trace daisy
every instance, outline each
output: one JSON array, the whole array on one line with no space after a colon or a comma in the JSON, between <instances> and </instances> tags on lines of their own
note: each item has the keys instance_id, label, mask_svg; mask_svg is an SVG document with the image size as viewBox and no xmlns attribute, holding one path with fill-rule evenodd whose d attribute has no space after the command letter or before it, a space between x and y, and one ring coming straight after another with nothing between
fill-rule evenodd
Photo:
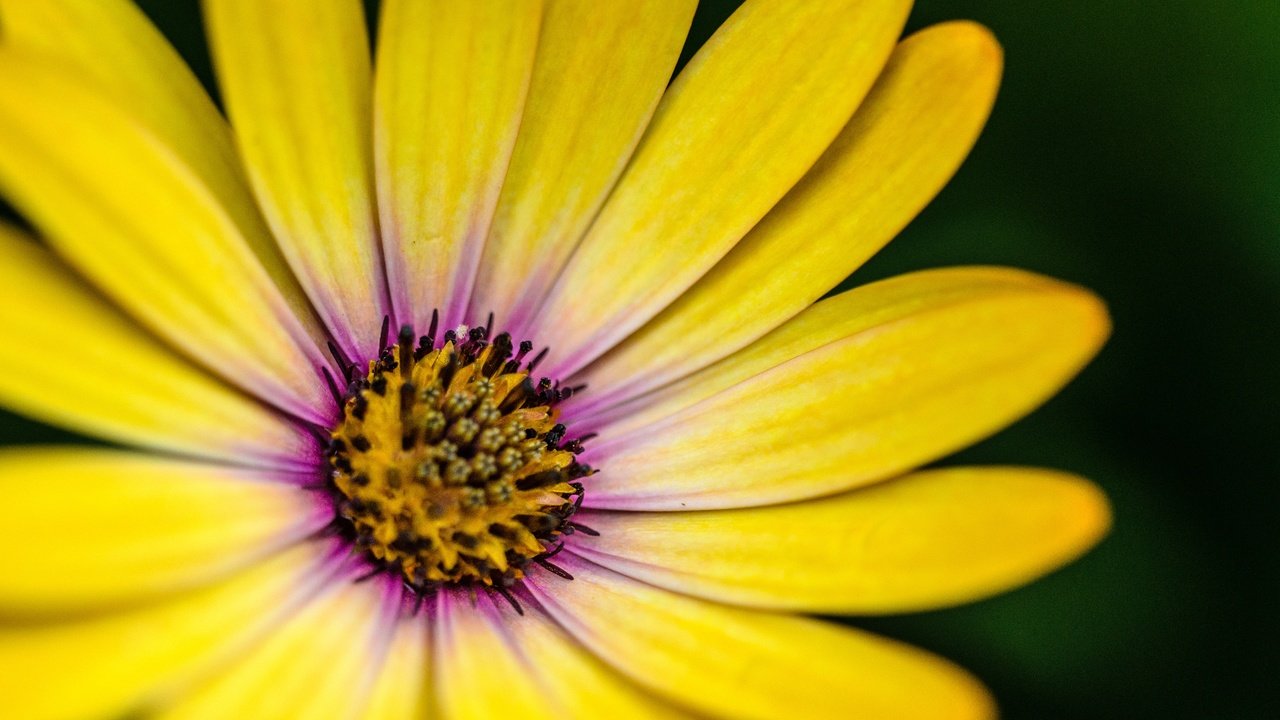
<instances>
[{"instance_id":1,"label":"daisy","mask_svg":"<svg viewBox=\"0 0 1280 720\"><path fill-rule=\"evenodd\" d=\"M120 446L5 449L0 462L0 715L28 720L94 718L990 717L994 704L978 682L942 658L802 614L883 614L943 607L1001 592L1067 563L1098 540L1110 521L1105 498L1088 481L1049 470L1003 467L917 469L1005 426L1050 397L1096 353L1109 330L1102 303L1083 289L1018 270L974 267L921 271L818 300L900 230L950 177L978 135L998 87L1002 53L986 29L966 22L940 24L900 41L907 0L748 0L669 84L695 2L384 0L372 43L359 1L207 0L204 7L225 119L171 47L128 0L0 0L0 189L44 240L11 225L0 228L0 398L7 407Z\"/></svg>"}]
</instances>

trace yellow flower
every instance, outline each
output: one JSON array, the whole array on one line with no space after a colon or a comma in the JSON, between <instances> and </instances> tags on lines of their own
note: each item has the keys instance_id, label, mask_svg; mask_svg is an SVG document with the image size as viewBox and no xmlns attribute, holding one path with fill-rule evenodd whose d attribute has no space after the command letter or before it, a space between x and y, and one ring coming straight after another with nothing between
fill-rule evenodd
<instances>
[{"instance_id":1,"label":"yellow flower","mask_svg":"<svg viewBox=\"0 0 1280 720\"><path fill-rule=\"evenodd\" d=\"M941 659L878 637L793 613L877 614L943 607L1012 588L1069 561L1097 541L1110 521L1105 499L1088 481L1044 469L915 469L1002 428L1049 397L1090 359L1109 333L1105 309L1088 291L1021 271L972 267L917 272L817 300L889 240L949 178L980 132L1000 81L1001 51L984 28L947 22L900 41L907 0L748 0L668 87L695 2L384 0L373 54L359 0L207 0L206 19L228 123L163 38L127 0L0 0L0 189L47 241L47 249L11 226L0 229L0 398L9 408L135 449L11 449L0 454L0 695L4 716L32 720L133 716L172 718L990 717L994 706L978 682Z\"/></svg>"}]
</instances>

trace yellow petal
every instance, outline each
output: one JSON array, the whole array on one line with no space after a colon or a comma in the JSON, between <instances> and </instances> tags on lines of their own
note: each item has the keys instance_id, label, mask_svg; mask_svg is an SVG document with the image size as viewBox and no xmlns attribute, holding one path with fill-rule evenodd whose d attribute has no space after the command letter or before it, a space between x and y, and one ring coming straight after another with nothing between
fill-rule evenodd
<instances>
[{"instance_id":1,"label":"yellow petal","mask_svg":"<svg viewBox=\"0 0 1280 720\"><path fill-rule=\"evenodd\" d=\"M332 518L333 510L316 494L256 472L110 450L70 449L10 449L0 455L0 544L12 549L0 556L0 613L51 613L120 605L207 584L228 575L322 528Z\"/></svg>"},{"instance_id":2,"label":"yellow petal","mask_svg":"<svg viewBox=\"0 0 1280 720\"><path fill-rule=\"evenodd\" d=\"M252 718L256 720L339 720L352 717L364 707L379 664L379 642L387 609L383 586L375 582L366 584L343 584L314 600L275 629L264 641L236 660L225 672L183 696L155 716L160 720L222 720L226 718Z\"/></svg>"},{"instance_id":3,"label":"yellow petal","mask_svg":"<svg viewBox=\"0 0 1280 720\"><path fill-rule=\"evenodd\" d=\"M705 366L750 343L817 300L884 245L921 210L953 174L974 143L994 101L1002 65L1000 48L987 30L973 23L956 22L935 26L910 37L897 47L879 79L848 125L809 173L726 257L663 312L584 372L594 399L621 390L633 394L655 387Z\"/></svg>"},{"instance_id":4,"label":"yellow petal","mask_svg":"<svg viewBox=\"0 0 1280 720\"><path fill-rule=\"evenodd\" d=\"M491 598L483 592L459 590L437 593L434 643L437 692L442 717L448 720L488 720L492 718L510 718L555 720L564 716L544 698L525 661L504 637L503 623Z\"/></svg>"},{"instance_id":5,"label":"yellow petal","mask_svg":"<svg viewBox=\"0 0 1280 720\"><path fill-rule=\"evenodd\" d=\"M423 616L403 618L394 629L386 659L377 674L377 679L371 692L368 706L357 716L363 720L424 720L427 716L429 669L428 645L430 632Z\"/></svg>"},{"instance_id":6,"label":"yellow petal","mask_svg":"<svg viewBox=\"0 0 1280 720\"><path fill-rule=\"evenodd\" d=\"M0 19L4 26L4 45L55 59L90 79L95 86L124 102L138 118L164 137L177 153L193 163L202 162L207 170L224 173L223 179L239 178L233 174L237 166L228 128L214 105L186 64L136 5L128 0L43 0L34 3L23 0L0 0Z\"/></svg>"},{"instance_id":7,"label":"yellow petal","mask_svg":"<svg viewBox=\"0 0 1280 720\"><path fill-rule=\"evenodd\" d=\"M600 657L648 689L699 712L716 717L751 718L884 718L975 719L993 717L992 702L983 688L963 671L927 653L851 629L817 621L730 607L668 592L564 554L557 558L576 578L568 582L539 571L530 587L551 616Z\"/></svg>"},{"instance_id":8,"label":"yellow petal","mask_svg":"<svg viewBox=\"0 0 1280 720\"><path fill-rule=\"evenodd\" d=\"M134 3L127 0L40 0L0 0L0 21L6 46L40 55L68 67L110 97L186 164L234 221L245 240L278 285L295 314L309 318L311 309L266 226L250 192L232 142L229 127L187 65ZM308 330L319 336L319 327L308 322Z\"/></svg>"},{"instance_id":9,"label":"yellow petal","mask_svg":"<svg viewBox=\"0 0 1280 720\"><path fill-rule=\"evenodd\" d=\"M643 3L558 0L547 4L523 120L481 262L472 301L474 316L494 311L506 327L522 337L529 331L522 325L553 282L625 166L670 77L695 8L695 0L663 0Z\"/></svg>"},{"instance_id":10,"label":"yellow petal","mask_svg":"<svg viewBox=\"0 0 1280 720\"><path fill-rule=\"evenodd\" d=\"M325 578L320 564L329 546L301 545L276 556L223 583L163 603L118 614L96 615L61 623L39 624L0 624L0 693L7 716L29 720L74 720L91 717L123 717L158 700L162 696L211 673L237 657L282 618L292 612Z\"/></svg>"},{"instance_id":11,"label":"yellow petal","mask_svg":"<svg viewBox=\"0 0 1280 720\"><path fill-rule=\"evenodd\" d=\"M358 0L265 3L254 0L213 0L204 3L211 48L225 102L256 194L291 266L339 345L356 357L375 356L383 317L388 313L374 204L371 147L371 68L363 8Z\"/></svg>"},{"instance_id":12,"label":"yellow petal","mask_svg":"<svg viewBox=\"0 0 1280 720\"><path fill-rule=\"evenodd\" d=\"M298 317L247 244L239 226L198 174L159 136L103 92L84 83L82 77L60 65L5 46L0 57L0 189L41 228L54 248L107 294L152 330L227 378L299 416L322 423L330 417L333 403L316 372L324 362L307 326Z\"/></svg>"},{"instance_id":13,"label":"yellow petal","mask_svg":"<svg viewBox=\"0 0 1280 720\"><path fill-rule=\"evenodd\" d=\"M1050 397L1098 351L1110 328L1101 301L1083 289L1023 273L995 271L994 283L971 282L968 291L927 295L908 313L911 302L877 309L878 321L798 355L779 350L800 337L794 324L809 325L804 315L759 341L760 351L745 350L745 365L774 354L789 358L709 398L616 439L606 428L590 456L592 464L607 470L592 478L586 500L593 507L627 509L706 509L760 505L824 495L888 478L968 445L1014 421ZM880 294L869 288L846 302L850 306Z\"/></svg>"},{"instance_id":14,"label":"yellow petal","mask_svg":"<svg viewBox=\"0 0 1280 720\"><path fill-rule=\"evenodd\" d=\"M853 335L896 322L918 313L994 295L1035 290L1045 283L1042 277L1016 269L974 266L917 271L861 286L815 304L751 345L689 376L651 392L611 406L582 408L572 407L575 422L589 421L602 426L602 434L609 438L626 436L636 429L662 419L799 356Z\"/></svg>"},{"instance_id":15,"label":"yellow petal","mask_svg":"<svg viewBox=\"0 0 1280 720\"><path fill-rule=\"evenodd\" d=\"M582 522L600 532L600 537L575 536L574 551L616 570L661 587L714 600L756 607L830 613L879 613L924 610L974 600L1024 584L1074 559L1097 542L1109 526L1110 514L1105 496L1087 480L1046 470L1017 468L957 468L927 471L838 496L772 507L680 513L582 512Z\"/></svg>"},{"instance_id":16,"label":"yellow petal","mask_svg":"<svg viewBox=\"0 0 1280 720\"><path fill-rule=\"evenodd\" d=\"M527 672L534 676L548 702L560 711L559 717L580 718L593 717L644 720L652 718L682 718L691 716L662 701L615 671L572 637L553 619L546 614L529 595L520 592L519 596L524 607L522 617L503 604L497 605L503 624L502 629L511 644L526 661Z\"/></svg>"},{"instance_id":17,"label":"yellow petal","mask_svg":"<svg viewBox=\"0 0 1280 720\"><path fill-rule=\"evenodd\" d=\"M316 441L295 426L183 360L109 306L45 250L9 226L0 223L0 340L0 403L41 420L115 440L241 464L292 467L317 455Z\"/></svg>"},{"instance_id":18,"label":"yellow petal","mask_svg":"<svg viewBox=\"0 0 1280 720\"><path fill-rule=\"evenodd\" d=\"M437 662L443 717L453 719L510 717L555 719L567 717L670 718L686 716L647 694L592 655L545 614L531 596L516 589L522 608L520 615L505 600L483 593L454 592L438 599Z\"/></svg>"},{"instance_id":19,"label":"yellow petal","mask_svg":"<svg viewBox=\"0 0 1280 720\"><path fill-rule=\"evenodd\" d=\"M719 260L793 186L827 148L868 91L898 37L910 3L905 0L825 0L797 3L752 0L735 12L677 78L661 102L631 162L544 305L539 317L552 333L549 373L562 377L598 355L651 318Z\"/></svg>"},{"instance_id":20,"label":"yellow petal","mask_svg":"<svg viewBox=\"0 0 1280 720\"><path fill-rule=\"evenodd\" d=\"M392 300L399 319L425 325L434 308L442 312L446 327L474 318L465 317L475 275L520 125L534 59L543 7L540 0L473 0L464 3L441 0L387 0L380 22L375 89L374 141L379 201Z\"/></svg>"}]
</instances>

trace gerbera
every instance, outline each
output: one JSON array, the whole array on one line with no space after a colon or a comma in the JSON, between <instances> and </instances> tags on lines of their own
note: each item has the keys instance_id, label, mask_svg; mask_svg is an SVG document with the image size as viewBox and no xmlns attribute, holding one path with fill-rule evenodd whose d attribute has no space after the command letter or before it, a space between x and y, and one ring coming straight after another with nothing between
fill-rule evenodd
<instances>
[{"instance_id":1,"label":"gerbera","mask_svg":"<svg viewBox=\"0 0 1280 720\"><path fill-rule=\"evenodd\" d=\"M1051 570L1095 543L1109 522L1105 498L1087 481L1043 469L915 469L1004 426L1049 397L1095 353L1109 330L1104 308L1088 291L1014 269L960 268L911 273L813 303L892 237L948 179L978 134L998 86L1001 52L986 30L969 23L943 23L899 42L906 0L748 0L670 83L694 1L383 2L373 54L359 1L208 0L204 8L227 121L163 38L127 0L0 0L0 186L48 244L0 230L0 396L10 408L133 448L9 449L0 462L0 706L12 718L770 717L986 717L994 711L981 685L945 661L876 636L792 613L876 614L940 607L999 592Z\"/></svg>"}]
</instances>

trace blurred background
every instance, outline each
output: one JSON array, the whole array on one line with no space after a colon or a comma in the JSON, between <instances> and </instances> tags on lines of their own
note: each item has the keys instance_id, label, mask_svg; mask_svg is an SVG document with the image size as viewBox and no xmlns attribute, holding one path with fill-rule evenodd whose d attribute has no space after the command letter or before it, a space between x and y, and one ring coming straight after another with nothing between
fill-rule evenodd
<instances>
[{"instance_id":1,"label":"blurred background","mask_svg":"<svg viewBox=\"0 0 1280 720\"><path fill-rule=\"evenodd\" d=\"M1008 0L918 0L908 30L947 19L970 18L992 27L1006 49L1006 79L993 118L969 161L946 190L897 240L845 283L846 287L905 271L954 264L1005 264L1031 269L1090 286L1109 301L1115 334L1096 362L1062 394L1022 423L945 462L1037 464L1075 471L1101 483L1115 504L1115 528L1088 557L1034 585L985 602L930 614L846 621L918 644L969 667L995 690L1006 718L1280 718L1280 641L1273 608L1280 599L1280 556L1275 553L1280 487L1280 150L1280 2L1257 0L1227 2L1088 0L1030 3ZM144 0L140 3L209 84L211 76L195 0ZM0 413L0 444L75 441L74 436ZM686 59L738 4L732 0L703 0L686 51Z\"/></svg>"}]
</instances>

